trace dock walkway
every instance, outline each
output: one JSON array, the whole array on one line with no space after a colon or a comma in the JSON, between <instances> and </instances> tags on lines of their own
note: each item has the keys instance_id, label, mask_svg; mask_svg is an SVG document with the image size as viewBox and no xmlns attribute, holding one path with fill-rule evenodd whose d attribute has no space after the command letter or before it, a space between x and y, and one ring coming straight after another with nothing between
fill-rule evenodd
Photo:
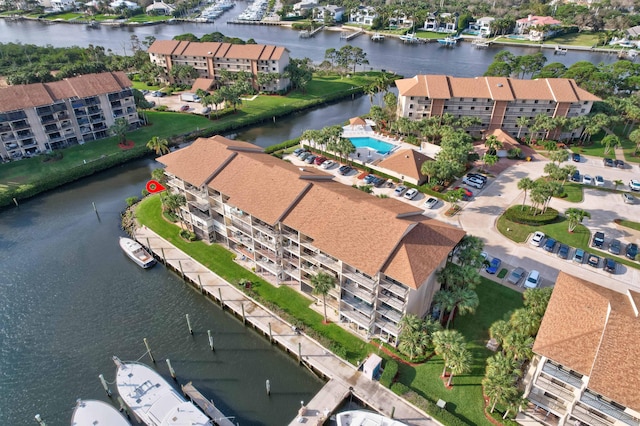
<instances>
[{"instance_id":1,"label":"dock walkway","mask_svg":"<svg viewBox=\"0 0 640 426\"><path fill-rule=\"evenodd\" d=\"M354 366L329 351L313 339L308 336L294 332L292 326L260 304L249 298L237 288L180 250L148 228L142 227L135 230L134 238L151 250L155 256L190 282L204 294L220 304L223 308L235 314L247 324L260 331L267 338L298 359L300 363L329 381L307 405L305 414L294 419L291 424L303 422L307 425L323 424L327 417L350 393L384 415L390 416L393 411L395 419L414 426L437 426L441 425L423 411L409 403L375 381L369 380Z\"/></svg>"},{"instance_id":2,"label":"dock walkway","mask_svg":"<svg viewBox=\"0 0 640 426\"><path fill-rule=\"evenodd\" d=\"M212 401L207 400L192 384L192 381L184 385L181 386L183 392L188 398L202 409L213 421L217 426L235 426L233 422L231 422L230 417L225 416L215 405Z\"/></svg>"}]
</instances>

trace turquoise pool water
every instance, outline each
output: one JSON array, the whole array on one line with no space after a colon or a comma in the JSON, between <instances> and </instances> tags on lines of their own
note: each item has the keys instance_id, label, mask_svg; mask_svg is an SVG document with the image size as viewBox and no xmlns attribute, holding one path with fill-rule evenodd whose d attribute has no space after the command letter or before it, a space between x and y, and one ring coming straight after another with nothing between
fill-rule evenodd
<instances>
[{"instance_id":1,"label":"turquoise pool water","mask_svg":"<svg viewBox=\"0 0 640 426\"><path fill-rule=\"evenodd\" d=\"M357 148L368 148L374 150L379 154L384 155L390 152L394 147L394 145L374 138L368 137L354 137L349 139L353 144Z\"/></svg>"}]
</instances>

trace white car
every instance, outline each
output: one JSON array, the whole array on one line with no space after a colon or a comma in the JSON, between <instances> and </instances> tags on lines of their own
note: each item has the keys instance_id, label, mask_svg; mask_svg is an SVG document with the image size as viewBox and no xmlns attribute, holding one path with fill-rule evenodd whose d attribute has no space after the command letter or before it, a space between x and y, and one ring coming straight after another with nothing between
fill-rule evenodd
<instances>
[{"instance_id":1,"label":"white car","mask_svg":"<svg viewBox=\"0 0 640 426\"><path fill-rule=\"evenodd\" d=\"M532 270L528 275L524 283L524 287L527 288L537 288L540 282L540 273L536 270Z\"/></svg>"},{"instance_id":2,"label":"white car","mask_svg":"<svg viewBox=\"0 0 640 426\"><path fill-rule=\"evenodd\" d=\"M404 198L411 200L418 194L418 190L414 188L410 188L404 195Z\"/></svg>"},{"instance_id":3,"label":"white car","mask_svg":"<svg viewBox=\"0 0 640 426\"><path fill-rule=\"evenodd\" d=\"M482 180L472 176L466 176L462 179L462 183L475 188L480 189L484 186L484 182Z\"/></svg>"},{"instance_id":4,"label":"white car","mask_svg":"<svg viewBox=\"0 0 640 426\"><path fill-rule=\"evenodd\" d=\"M533 235L530 241L531 244L537 247L541 246L541 244L545 237L544 233L540 231L536 231Z\"/></svg>"},{"instance_id":5,"label":"white car","mask_svg":"<svg viewBox=\"0 0 640 426\"><path fill-rule=\"evenodd\" d=\"M407 187L403 185L399 185L395 188L394 193L395 195L399 197L402 196L402 195L407 188Z\"/></svg>"},{"instance_id":6,"label":"white car","mask_svg":"<svg viewBox=\"0 0 640 426\"><path fill-rule=\"evenodd\" d=\"M595 185L598 186L604 186L604 184L605 182L603 177L599 175L598 175L594 177L595 183Z\"/></svg>"},{"instance_id":7,"label":"white car","mask_svg":"<svg viewBox=\"0 0 640 426\"><path fill-rule=\"evenodd\" d=\"M327 160L322 163L320 167L323 169L329 169L332 167L336 164L335 162L331 160Z\"/></svg>"},{"instance_id":8,"label":"white car","mask_svg":"<svg viewBox=\"0 0 640 426\"><path fill-rule=\"evenodd\" d=\"M438 201L438 199L433 197L431 197L427 199L424 204L428 209L432 209L437 205Z\"/></svg>"},{"instance_id":9,"label":"white car","mask_svg":"<svg viewBox=\"0 0 640 426\"><path fill-rule=\"evenodd\" d=\"M633 191L640 191L640 181L633 179L629 181L629 188Z\"/></svg>"},{"instance_id":10,"label":"white car","mask_svg":"<svg viewBox=\"0 0 640 426\"><path fill-rule=\"evenodd\" d=\"M593 182L593 180L591 176L589 175L583 175L583 184L587 185L591 185Z\"/></svg>"}]
</instances>

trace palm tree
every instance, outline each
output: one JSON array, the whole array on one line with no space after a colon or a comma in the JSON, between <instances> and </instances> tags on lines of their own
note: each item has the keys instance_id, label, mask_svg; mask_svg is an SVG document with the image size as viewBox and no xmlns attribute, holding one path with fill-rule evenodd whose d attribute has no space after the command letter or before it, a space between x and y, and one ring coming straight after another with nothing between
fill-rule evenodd
<instances>
[{"instance_id":1,"label":"palm tree","mask_svg":"<svg viewBox=\"0 0 640 426\"><path fill-rule=\"evenodd\" d=\"M109 129L112 135L117 137L119 143L126 143L126 134L129 128L129 123L127 119L122 117L115 120L113 125Z\"/></svg>"},{"instance_id":2,"label":"palm tree","mask_svg":"<svg viewBox=\"0 0 640 426\"><path fill-rule=\"evenodd\" d=\"M164 138L159 138L158 136L154 136L152 139L147 142L146 147L153 151L158 155L165 154L170 152L168 140Z\"/></svg>"},{"instance_id":3,"label":"palm tree","mask_svg":"<svg viewBox=\"0 0 640 426\"><path fill-rule=\"evenodd\" d=\"M455 305L455 300L452 293L449 291L441 289L435 293L433 299L434 303L439 307L440 311L438 320L441 325L442 323L445 312L452 310Z\"/></svg>"},{"instance_id":4,"label":"palm tree","mask_svg":"<svg viewBox=\"0 0 640 426\"><path fill-rule=\"evenodd\" d=\"M568 160L569 156L569 153L565 150L557 150L549 153L549 158L553 163L553 164L557 163L557 165Z\"/></svg>"},{"instance_id":5,"label":"palm tree","mask_svg":"<svg viewBox=\"0 0 640 426\"><path fill-rule=\"evenodd\" d=\"M524 196L522 206L522 210L524 210L525 203L527 195L527 191L533 189L535 185L535 182L531 179L527 177L524 177L519 181L517 185L518 189L520 189L524 191Z\"/></svg>"},{"instance_id":6,"label":"palm tree","mask_svg":"<svg viewBox=\"0 0 640 426\"><path fill-rule=\"evenodd\" d=\"M326 302L326 296L331 289L335 287L336 281L334 276L322 271L315 275L311 276L310 280L313 287L313 294L322 295L323 299L324 315L324 322L327 323Z\"/></svg>"},{"instance_id":7,"label":"palm tree","mask_svg":"<svg viewBox=\"0 0 640 426\"><path fill-rule=\"evenodd\" d=\"M473 359L471 352L466 348L466 344L458 350L450 354L446 361L450 370L450 375L447 383L447 387L451 387L452 383L453 376L470 372Z\"/></svg>"},{"instance_id":8,"label":"palm tree","mask_svg":"<svg viewBox=\"0 0 640 426\"><path fill-rule=\"evenodd\" d=\"M477 267L481 266L484 259L481 255L485 243L478 237L467 234L463 237L458 246L456 255L460 266L471 265Z\"/></svg>"},{"instance_id":9,"label":"palm tree","mask_svg":"<svg viewBox=\"0 0 640 426\"><path fill-rule=\"evenodd\" d=\"M508 356L510 356L519 361L530 359L533 353L531 349L535 340L532 337L516 331L513 331L505 336L503 343L504 350Z\"/></svg>"},{"instance_id":10,"label":"palm tree","mask_svg":"<svg viewBox=\"0 0 640 426\"><path fill-rule=\"evenodd\" d=\"M477 293L472 289L467 286L455 288L452 293L455 302L447 321L446 328L448 329L457 308L461 316L469 313L474 313L479 303L479 299Z\"/></svg>"},{"instance_id":11,"label":"palm tree","mask_svg":"<svg viewBox=\"0 0 640 426\"><path fill-rule=\"evenodd\" d=\"M490 412L493 413L497 404L506 404L508 400L518 393L517 387L515 385L514 380L507 376L501 375L496 376L487 376L482 380L483 392L489 399L491 406Z\"/></svg>"},{"instance_id":12,"label":"palm tree","mask_svg":"<svg viewBox=\"0 0 640 426\"><path fill-rule=\"evenodd\" d=\"M370 105L373 106L373 101L374 97L377 92L377 88L375 84L371 84L364 87L363 92L369 96L370 101Z\"/></svg>"},{"instance_id":13,"label":"palm tree","mask_svg":"<svg viewBox=\"0 0 640 426\"><path fill-rule=\"evenodd\" d=\"M604 146L605 147L604 152L605 155L608 154L612 146L620 146L620 140L617 136L612 134L608 134L603 138L601 142Z\"/></svg>"},{"instance_id":14,"label":"palm tree","mask_svg":"<svg viewBox=\"0 0 640 426\"><path fill-rule=\"evenodd\" d=\"M486 375L487 377L505 376L514 379L522 375L522 371L519 367L519 365L513 358L507 357L503 352L499 352L488 358L487 357Z\"/></svg>"},{"instance_id":15,"label":"palm tree","mask_svg":"<svg viewBox=\"0 0 640 426\"><path fill-rule=\"evenodd\" d=\"M400 335L398 336L399 344L398 346L401 351L408 355L412 360L416 356L424 354L429 342L429 336L422 324L423 320L412 314L407 314L401 319L400 326Z\"/></svg>"},{"instance_id":16,"label":"palm tree","mask_svg":"<svg viewBox=\"0 0 640 426\"><path fill-rule=\"evenodd\" d=\"M539 328L542 317L537 315L530 310L525 308L521 308L514 311L511 316L509 322L514 330L528 336L535 336Z\"/></svg>"},{"instance_id":17,"label":"palm tree","mask_svg":"<svg viewBox=\"0 0 640 426\"><path fill-rule=\"evenodd\" d=\"M567 219L568 223L568 231L572 234L578 224L582 222L584 218L592 218L589 212L576 208L570 208L565 211L565 215Z\"/></svg>"},{"instance_id":18,"label":"palm tree","mask_svg":"<svg viewBox=\"0 0 640 426\"><path fill-rule=\"evenodd\" d=\"M497 341L500 346L503 341L505 336L511 331L511 326L508 321L502 320L498 320L493 323L490 327L489 332L491 338Z\"/></svg>"},{"instance_id":19,"label":"palm tree","mask_svg":"<svg viewBox=\"0 0 640 426\"><path fill-rule=\"evenodd\" d=\"M435 352L445 360L442 375L444 377L448 366L446 360L453 352L458 351L465 346L465 340L462 334L455 330L444 330L433 333L432 338L432 343L433 343Z\"/></svg>"},{"instance_id":20,"label":"palm tree","mask_svg":"<svg viewBox=\"0 0 640 426\"><path fill-rule=\"evenodd\" d=\"M177 213L180 220L180 227L182 228L183 219L181 207L186 205L186 198L184 195L176 193L171 193L163 196L162 202L164 209L170 212L175 215Z\"/></svg>"},{"instance_id":21,"label":"palm tree","mask_svg":"<svg viewBox=\"0 0 640 426\"><path fill-rule=\"evenodd\" d=\"M617 191L617 187L625 184L624 183L622 180L618 179L613 181L614 187ZM640 130L639 128L638 130Z\"/></svg>"}]
</instances>

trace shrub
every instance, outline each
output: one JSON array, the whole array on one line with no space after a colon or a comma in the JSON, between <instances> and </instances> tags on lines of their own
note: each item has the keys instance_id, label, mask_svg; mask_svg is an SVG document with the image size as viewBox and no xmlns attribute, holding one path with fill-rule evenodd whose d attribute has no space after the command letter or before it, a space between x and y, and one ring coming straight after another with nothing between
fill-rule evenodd
<instances>
[{"instance_id":1,"label":"shrub","mask_svg":"<svg viewBox=\"0 0 640 426\"><path fill-rule=\"evenodd\" d=\"M195 241L196 239L196 234L188 230L183 229L183 230L180 231L180 236L186 240L191 241Z\"/></svg>"},{"instance_id":2,"label":"shrub","mask_svg":"<svg viewBox=\"0 0 640 426\"><path fill-rule=\"evenodd\" d=\"M269 154L292 147L299 144L300 142L300 138L296 138L294 139L288 140L281 143L272 145L264 149L265 153Z\"/></svg>"},{"instance_id":3,"label":"shrub","mask_svg":"<svg viewBox=\"0 0 640 426\"><path fill-rule=\"evenodd\" d=\"M548 207L544 213L530 206L524 206L524 210L521 205L509 207L505 213L505 217L509 220L516 223L535 226L552 223L557 220L559 215L557 210Z\"/></svg>"},{"instance_id":4,"label":"shrub","mask_svg":"<svg viewBox=\"0 0 640 426\"><path fill-rule=\"evenodd\" d=\"M411 390L410 388L402 383L398 382L396 382L392 384L391 389L394 393L400 396L401 396L410 392Z\"/></svg>"},{"instance_id":5,"label":"shrub","mask_svg":"<svg viewBox=\"0 0 640 426\"><path fill-rule=\"evenodd\" d=\"M178 217L175 213L168 211L163 211L163 216L168 220L173 223L175 223L177 222L179 218Z\"/></svg>"},{"instance_id":6,"label":"shrub","mask_svg":"<svg viewBox=\"0 0 640 426\"><path fill-rule=\"evenodd\" d=\"M168 107L165 105L158 105L160 106L156 106L155 109L156 111L160 111L163 112L168 110Z\"/></svg>"},{"instance_id":7,"label":"shrub","mask_svg":"<svg viewBox=\"0 0 640 426\"><path fill-rule=\"evenodd\" d=\"M329 349L336 355L342 359L346 359L347 357L347 351L345 347L340 344L336 342L332 342Z\"/></svg>"},{"instance_id":8,"label":"shrub","mask_svg":"<svg viewBox=\"0 0 640 426\"><path fill-rule=\"evenodd\" d=\"M135 196L131 196L133 197L129 197L125 200L128 206L130 207L135 204L139 201L139 198Z\"/></svg>"},{"instance_id":9,"label":"shrub","mask_svg":"<svg viewBox=\"0 0 640 426\"><path fill-rule=\"evenodd\" d=\"M391 388L394 380L398 372L398 363L394 360L388 360L385 364L384 370L380 378L380 383L387 388Z\"/></svg>"}]
</instances>

